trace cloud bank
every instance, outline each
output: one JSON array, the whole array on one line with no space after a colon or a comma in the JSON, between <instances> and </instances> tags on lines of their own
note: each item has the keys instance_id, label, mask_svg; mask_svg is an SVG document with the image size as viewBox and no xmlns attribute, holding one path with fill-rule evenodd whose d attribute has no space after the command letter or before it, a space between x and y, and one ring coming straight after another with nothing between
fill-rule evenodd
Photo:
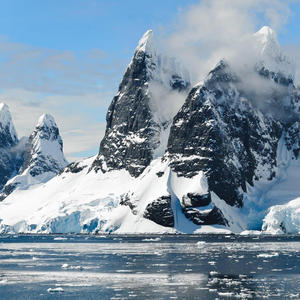
<instances>
[{"instance_id":1,"label":"cloud bank","mask_svg":"<svg viewBox=\"0 0 300 300\"><path fill-rule=\"evenodd\" d=\"M268 25L277 31L282 30L287 22L291 13L289 8L291 1L269 0L203 0L197 5L193 5L179 15L179 20L176 27L168 37L164 36L161 42L167 52L181 60L186 67L190 70L194 83L202 80L217 62L221 59L236 56L237 51L242 54L247 47L241 43L251 34L255 32L264 25ZM239 47L241 51L238 51Z\"/></svg>"}]
</instances>

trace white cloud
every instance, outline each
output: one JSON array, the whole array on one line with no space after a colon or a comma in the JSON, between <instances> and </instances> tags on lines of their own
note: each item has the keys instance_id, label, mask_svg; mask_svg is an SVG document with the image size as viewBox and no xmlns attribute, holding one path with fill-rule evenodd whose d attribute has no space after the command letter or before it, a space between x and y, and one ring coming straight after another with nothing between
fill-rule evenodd
<instances>
[{"instance_id":1,"label":"white cloud","mask_svg":"<svg viewBox=\"0 0 300 300\"><path fill-rule=\"evenodd\" d=\"M16 88L35 92L65 95L74 95L90 93L97 93L109 90L117 85L112 83L119 78L121 69L124 67L124 63L111 55L106 53L100 49L92 49L86 52L76 53L68 50L60 51L52 49L34 47L26 44L12 42L0 35L0 87L5 89Z\"/></svg>"},{"instance_id":2,"label":"white cloud","mask_svg":"<svg viewBox=\"0 0 300 300\"><path fill-rule=\"evenodd\" d=\"M296 85L300 86L300 45L285 45L283 48L284 51L291 60L295 67L295 81Z\"/></svg>"},{"instance_id":3,"label":"white cloud","mask_svg":"<svg viewBox=\"0 0 300 300\"><path fill-rule=\"evenodd\" d=\"M221 59L230 56L245 36L255 32L263 25L269 25L276 30L280 30L287 21L290 13L289 7L290 1L268 0L203 0L197 5L192 6L181 13L177 26L170 36L164 38L162 42L168 53L180 58L185 65L191 72L194 83L202 80L211 68Z\"/></svg>"}]
</instances>

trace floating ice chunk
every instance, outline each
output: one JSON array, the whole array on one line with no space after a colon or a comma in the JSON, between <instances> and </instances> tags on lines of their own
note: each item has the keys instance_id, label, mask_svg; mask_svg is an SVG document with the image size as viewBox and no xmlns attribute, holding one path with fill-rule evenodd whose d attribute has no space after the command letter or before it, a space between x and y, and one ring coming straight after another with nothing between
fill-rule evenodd
<instances>
[{"instance_id":1,"label":"floating ice chunk","mask_svg":"<svg viewBox=\"0 0 300 300\"><path fill-rule=\"evenodd\" d=\"M262 253L257 255L257 257L261 257L266 258L275 257L279 256L279 253L275 252L271 253Z\"/></svg>"},{"instance_id":2,"label":"floating ice chunk","mask_svg":"<svg viewBox=\"0 0 300 300\"><path fill-rule=\"evenodd\" d=\"M243 231L239 234L243 236L256 235L261 235L262 233L261 231L253 230L247 230Z\"/></svg>"},{"instance_id":3,"label":"floating ice chunk","mask_svg":"<svg viewBox=\"0 0 300 300\"><path fill-rule=\"evenodd\" d=\"M70 269L79 270L83 270L83 267L81 266L70 266Z\"/></svg>"},{"instance_id":4,"label":"floating ice chunk","mask_svg":"<svg viewBox=\"0 0 300 300\"><path fill-rule=\"evenodd\" d=\"M146 238L141 241L148 241L146 242L150 241L149 242L155 241L153 242L158 241L160 241L162 239L158 237L156 238Z\"/></svg>"},{"instance_id":5,"label":"floating ice chunk","mask_svg":"<svg viewBox=\"0 0 300 300\"><path fill-rule=\"evenodd\" d=\"M47 292L52 293L57 293L64 292L63 288L59 287L55 288L49 288L48 287Z\"/></svg>"},{"instance_id":6,"label":"floating ice chunk","mask_svg":"<svg viewBox=\"0 0 300 300\"><path fill-rule=\"evenodd\" d=\"M211 271L209 274L212 276L217 275L219 273L215 271Z\"/></svg>"},{"instance_id":7,"label":"floating ice chunk","mask_svg":"<svg viewBox=\"0 0 300 300\"><path fill-rule=\"evenodd\" d=\"M79 266L70 266L70 265L66 263L62 265L61 268L63 269L78 270L83 270L83 267L78 265Z\"/></svg>"},{"instance_id":8,"label":"floating ice chunk","mask_svg":"<svg viewBox=\"0 0 300 300\"><path fill-rule=\"evenodd\" d=\"M69 238L59 237L55 237L54 240L67 240Z\"/></svg>"},{"instance_id":9,"label":"floating ice chunk","mask_svg":"<svg viewBox=\"0 0 300 300\"><path fill-rule=\"evenodd\" d=\"M65 265L64 263L61 267L62 269L66 269L70 266L69 265L65 263Z\"/></svg>"},{"instance_id":10,"label":"floating ice chunk","mask_svg":"<svg viewBox=\"0 0 300 300\"><path fill-rule=\"evenodd\" d=\"M230 292L218 292L218 295L222 297L233 297L234 295L234 293Z\"/></svg>"},{"instance_id":11,"label":"floating ice chunk","mask_svg":"<svg viewBox=\"0 0 300 300\"><path fill-rule=\"evenodd\" d=\"M204 241L199 241L195 244L199 247L201 247L205 245L207 243Z\"/></svg>"}]
</instances>

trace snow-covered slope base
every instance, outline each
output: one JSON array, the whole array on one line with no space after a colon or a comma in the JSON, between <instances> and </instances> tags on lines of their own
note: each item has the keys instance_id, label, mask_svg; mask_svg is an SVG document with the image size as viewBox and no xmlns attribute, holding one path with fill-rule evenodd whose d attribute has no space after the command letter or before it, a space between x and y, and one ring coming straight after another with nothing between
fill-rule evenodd
<instances>
[{"instance_id":1,"label":"snow-covered slope base","mask_svg":"<svg viewBox=\"0 0 300 300\"><path fill-rule=\"evenodd\" d=\"M294 234L300 234L300 198L297 198L284 205L278 205L271 207L268 214L266 216L263 221L264 221L262 229L267 233L272 234L281 234L285 233Z\"/></svg>"},{"instance_id":2,"label":"snow-covered slope base","mask_svg":"<svg viewBox=\"0 0 300 300\"><path fill-rule=\"evenodd\" d=\"M65 233L104 232L127 233L168 233L183 232L187 233L200 232L221 232L226 233L230 231L222 226L197 226L183 216L181 208L174 200L173 207L175 214L175 224L174 228L162 226L144 217L144 208L156 197L167 194L171 191L178 194L184 193L184 189L197 189L200 193L198 182L202 180L201 176L182 182L172 173L167 165L159 160L154 161L139 178L134 178L125 170L110 171L104 174L99 172L88 171L95 157L93 157L79 163L74 163L67 167L63 173L55 177L46 184L35 185L27 190L17 190L3 201L0 205L1 216L0 233L16 233L20 232L31 233ZM120 205L128 192L137 196L142 195L143 199L133 213L128 205ZM165 175L158 178L157 173L163 170ZM205 179L202 186L205 190Z\"/></svg>"},{"instance_id":3,"label":"snow-covered slope base","mask_svg":"<svg viewBox=\"0 0 300 300\"><path fill-rule=\"evenodd\" d=\"M180 177L170 169L168 160L155 159L138 178L133 177L125 170L116 170L104 173L100 172L89 171L95 157L79 162L71 164L60 174L45 184L39 184L32 186L27 190L17 190L0 203L0 233L68 233L73 232L77 233L102 232L127 233L227 233L231 232L238 233L248 229L253 230L260 230L263 221L263 231L271 234L284 233L298 233L300 229L300 198L295 199L300 193L299 179L300 169L300 160L296 160L281 142L278 147L278 174L272 181L256 182L253 187L248 186L248 198L243 208L235 207L228 205L215 194L211 192L211 202L206 205L196 207L192 205L191 200L187 195L206 195L208 187L205 175L201 172L192 178ZM224 225L206 225L196 224L186 217L188 213L196 210L207 215L214 207L218 208L228 223ZM171 211L169 215L164 214L159 220L152 219L156 216L152 203L157 199L166 199L166 203L170 200ZM264 220L264 217L271 205L288 203L287 205L277 205L271 208ZM153 212L147 215L147 211Z\"/></svg>"},{"instance_id":4,"label":"snow-covered slope base","mask_svg":"<svg viewBox=\"0 0 300 300\"><path fill-rule=\"evenodd\" d=\"M289 233L300 233L300 184L300 160L296 158L293 152L288 150L284 143L284 137L282 137L278 145L277 154L277 175L270 181L262 181L258 182L252 187L248 187L249 191L247 196L247 200L244 207L241 211L244 220L247 220L245 227L252 230L263 230L263 232L268 234Z\"/></svg>"},{"instance_id":5,"label":"snow-covered slope base","mask_svg":"<svg viewBox=\"0 0 300 300\"><path fill-rule=\"evenodd\" d=\"M88 159L76 165L74 174L68 170L45 184L36 185L25 191L17 190L1 203L1 232L43 232L47 233L52 232L72 232L93 231L97 228L101 228L108 225L109 215L118 203L118 197L123 193L130 181L130 176L126 176L125 172L117 172L110 174L110 178L106 175L101 176L91 172L87 174L88 169L93 159ZM127 207L122 207L120 211L119 217L123 214L122 208L126 211ZM82 171L76 173L77 169ZM124 173L123 177L120 173Z\"/></svg>"},{"instance_id":6,"label":"snow-covered slope base","mask_svg":"<svg viewBox=\"0 0 300 300\"><path fill-rule=\"evenodd\" d=\"M263 220L262 230L267 233L272 234L280 234L284 233L295 234L300 234L300 184L299 186L300 178L300 159L294 160L290 152L285 149L278 154L281 155L281 170L280 174L270 190L265 193L265 201L273 203L273 206L269 209L267 214Z\"/></svg>"}]
</instances>

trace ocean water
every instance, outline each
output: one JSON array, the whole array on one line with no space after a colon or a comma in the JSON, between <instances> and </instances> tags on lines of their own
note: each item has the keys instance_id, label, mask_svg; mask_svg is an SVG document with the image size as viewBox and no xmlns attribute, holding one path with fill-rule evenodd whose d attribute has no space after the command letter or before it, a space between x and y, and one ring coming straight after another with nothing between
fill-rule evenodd
<instances>
[{"instance_id":1,"label":"ocean water","mask_svg":"<svg viewBox=\"0 0 300 300\"><path fill-rule=\"evenodd\" d=\"M197 299L300 299L300 236L250 236L218 235L97 235L0 235L0 299Z\"/></svg>"}]
</instances>

